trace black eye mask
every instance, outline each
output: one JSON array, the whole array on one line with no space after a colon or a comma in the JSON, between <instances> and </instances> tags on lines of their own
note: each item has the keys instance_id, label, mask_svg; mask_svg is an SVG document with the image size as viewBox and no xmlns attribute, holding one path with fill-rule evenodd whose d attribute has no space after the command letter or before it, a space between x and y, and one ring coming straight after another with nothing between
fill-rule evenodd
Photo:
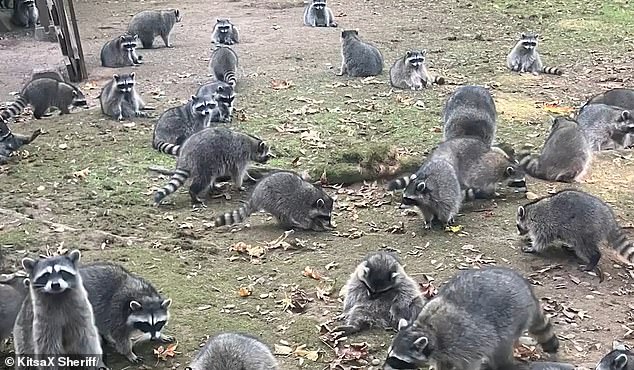
<instances>
[{"instance_id":1,"label":"black eye mask","mask_svg":"<svg viewBox=\"0 0 634 370\"><path fill-rule=\"evenodd\" d=\"M417 366L401 360L395 357L388 357L385 362L389 366L394 369L405 369L412 370L417 368Z\"/></svg>"}]
</instances>

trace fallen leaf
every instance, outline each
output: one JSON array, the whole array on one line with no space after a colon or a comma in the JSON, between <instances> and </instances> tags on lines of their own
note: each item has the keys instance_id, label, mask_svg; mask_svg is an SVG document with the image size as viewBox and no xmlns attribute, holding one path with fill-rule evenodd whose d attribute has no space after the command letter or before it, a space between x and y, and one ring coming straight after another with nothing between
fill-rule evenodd
<instances>
[{"instance_id":1,"label":"fallen leaf","mask_svg":"<svg viewBox=\"0 0 634 370\"><path fill-rule=\"evenodd\" d=\"M455 233L457 233L464 229L464 226L462 225L453 225L451 226L447 226L445 227L445 231Z\"/></svg>"},{"instance_id":2,"label":"fallen leaf","mask_svg":"<svg viewBox=\"0 0 634 370\"><path fill-rule=\"evenodd\" d=\"M277 90L281 90L288 89L294 86L293 82L292 81L282 80L273 80L272 82L271 80L271 85L272 89Z\"/></svg>"},{"instance_id":3,"label":"fallen leaf","mask_svg":"<svg viewBox=\"0 0 634 370\"><path fill-rule=\"evenodd\" d=\"M292 354L293 353L293 349L289 346L283 345L274 344L274 354L277 355L287 356Z\"/></svg>"},{"instance_id":4,"label":"fallen leaf","mask_svg":"<svg viewBox=\"0 0 634 370\"><path fill-rule=\"evenodd\" d=\"M154 349L154 353L159 360L166 361L168 357L174 357L178 354L180 354L180 352L175 352L178 347L178 343L172 343L166 347L160 346L159 347Z\"/></svg>"},{"instance_id":5,"label":"fallen leaf","mask_svg":"<svg viewBox=\"0 0 634 370\"><path fill-rule=\"evenodd\" d=\"M238 291L239 296L242 297L247 297L252 295L252 289L248 287L240 287Z\"/></svg>"},{"instance_id":6,"label":"fallen leaf","mask_svg":"<svg viewBox=\"0 0 634 370\"><path fill-rule=\"evenodd\" d=\"M572 107L560 106L556 103L545 103L542 108L548 112L561 115L566 115L570 113L575 111L575 108Z\"/></svg>"},{"instance_id":7,"label":"fallen leaf","mask_svg":"<svg viewBox=\"0 0 634 370\"><path fill-rule=\"evenodd\" d=\"M89 168L85 168L85 169L75 172L72 175L73 177L78 178L82 180L86 178L89 174L90 173Z\"/></svg>"},{"instance_id":8,"label":"fallen leaf","mask_svg":"<svg viewBox=\"0 0 634 370\"><path fill-rule=\"evenodd\" d=\"M538 195L532 192L529 191L525 193L525 195L526 199L530 200L534 200L539 198Z\"/></svg>"},{"instance_id":9,"label":"fallen leaf","mask_svg":"<svg viewBox=\"0 0 634 370\"><path fill-rule=\"evenodd\" d=\"M307 277L309 277L316 280L320 280L321 279L321 275L315 270L308 266L306 266L303 272L303 275Z\"/></svg>"}]
</instances>

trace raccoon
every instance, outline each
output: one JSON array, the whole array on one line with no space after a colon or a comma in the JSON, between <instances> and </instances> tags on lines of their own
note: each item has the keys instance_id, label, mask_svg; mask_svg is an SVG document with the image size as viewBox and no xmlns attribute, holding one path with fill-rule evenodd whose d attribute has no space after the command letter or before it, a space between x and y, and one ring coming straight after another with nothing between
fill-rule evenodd
<instances>
[{"instance_id":1,"label":"raccoon","mask_svg":"<svg viewBox=\"0 0 634 370\"><path fill-rule=\"evenodd\" d=\"M210 120L213 110L216 109L218 104L214 101L203 95L193 95L188 103L181 106L171 108L165 111L159 118L154 128L153 139L152 145L154 149L167 154L178 156L182 143L190 136L194 133L210 126L211 122Z\"/></svg>"},{"instance_id":2,"label":"raccoon","mask_svg":"<svg viewBox=\"0 0 634 370\"><path fill-rule=\"evenodd\" d=\"M130 66L136 66L142 64L142 56L136 54L137 42L138 36L134 35L124 34L113 39L105 43L101 50L101 65L105 67L116 68Z\"/></svg>"},{"instance_id":3,"label":"raccoon","mask_svg":"<svg viewBox=\"0 0 634 370\"><path fill-rule=\"evenodd\" d=\"M189 193L193 204L204 205L203 201L198 197L203 191L214 185L215 179L221 176L230 175L236 188L242 188L243 179L250 161L261 163L266 163L272 156L268 145L258 138L224 128L207 128L193 134L182 145L177 161L175 172L168 184L154 193L155 205L159 205L164 198L173 193L186 182L187 178L192 178Z\"/></svg>"},{"instance_id":4,"label":"raccoon","mask_svg":"<svg viewBox=\"0 0 634 370\"><path fill-rule=\"evenodd\" d=\"M69 81L68 74L61 69L49 69L45 68L43 69L34 69L31 75L29 82L38 79L42 78L46 78L53 79L60 82L64 82L68 83Z\"/></svg>"},{"instance_id":5,"label":"raccoon","mask_svg":"<svg viewBox=\"0 0 634 370\"><path fill-rule=\"evenodd\" d=\"M30 28L35 27L39 22L39 13L34 0L14 0L14 6L11 21L13 24L19 27Z\"/></svg>"},{"instance_id":6,"label":"raccoon","mask_svg":"<svg viewBox=\"0 0 634 370\"><path fill-rule=\"evenodd\" d=\"M267 346L254 337L247 335L235 333L221 333L210 339L194 358L188 367L194 370L226 370L230 369L253 370L279 370L277 361Z\"/></svg>"},{"instance_id":7,"label":"raccoon","mask_svg":"<svg viewBox=\"0 0 634 370\"><path fill-rule=\"evenodd\" d=\"M104 366L102 359L102 352L99 335L96 327L92 308L82 283L82 279L78 272L80 254L79 250L72 250L70 254L38 259L23 258L22 265L28 274L30 298L24 300L13 330L16 357L34 356L38 358L59 355L96 356L100 363L88 368L97 369Z\"/></svg>"},{"instance_id":8,"label":"raccoon","mask_svg":"<svg viewBox=\"0 0 634 370\"><path fill-rule=\"evenodd\" d=\"M154 39L159 35L162 39L166 47L170 48L174 46L170 42L170 35L176 22L181 22L182 18L180 11L177 9L168 9L164 10L148 10L135 14L129 23L128 30L129 35L137 35L144 49L149 49L153 48Z\"/></svg>"},{"instance_id":9,"label":"raccoon","mask_svg":"<svg viewBox=\"0 0 634 370\"><path fill-rule=\"evenodd\" d=\"M168 310L171 304L171 300L165 298L147 281L130 273L126 269L119 265L111 263L100 262L83 266L79 271L90 302L93 308L97 327L102 337L119 353L123 355L132 363L139 363L144 360L133 352L133 347L138 343L152 340L166 343L174 341L173 337L165 335L163 331L168 322L170 316Z\"/></svg>"},{"instance_id":10,"label":"raccoon","mask_svg":"<svg viewBox=\"0 0 634 370\"><path fill-rule=\"evenodd\" d=\"M348 334L356 333L370 327L389 328L396 329L401 318L410 323L418 316L425 302L418 284L406 274L398 258L393 254L385 252L379 252L368 255L357 267L346 284L346 295L344 301L343 315L345 320L345 326L339 327L335 331L343 330Z\"/></svg>"},{"instance_id":11,"label":"raccoon","mask_svg":"<svg viewBox=\"0 0 634 370\"><path fill-rule=\"evenodd\" d=\"M210 119L211 122L230 122L232 117L234 102L236 95L232 86L222 81L214 81L203 85L197 90L196 95L199 96L204 96L218 103L218 106L212 111Z\"/></svg>"},{"instance_id":12,"label":"raccoon","mask_svg":"<svg viewBox=\"0 0 634 370\"><path fill-rule=\"evenodd\" d=\"M592 150L597 151L613 149L623 149L634 145L634 110L632 111L617 107L603 104L592 104L583 108L576 117L578 123L587 140L590 144Z\"/></svg>"},{"instance_id":13,"label":"raccoon","mask_svg":"<svg viewBox=\"0 0 634 370\"><path fill-rule=\"evenodd\" d=\"M530 176L549 181L568 182L581 181L585 176L590 166L592 158L592 149L577 122L564 117L558 117L554 119L550 134L547 138L539 156L532 155L526 149L518 154L520 164Z\"/></svg>"},{"instance_id":14,"label":"raccoon","mask_svg":"<svg viewBox=\"0 0 634 370\"><path fill-rule=\"evenodd\" d=\"M562 75L563 71L556 67L548 67L543 65L537 49L539 34L532 34L522 33L519 40L511 51L507 57L507 66L511 71L520 72L529 72L535 75L541 73L557 75Z\"/></svg>"},{"instance_id":15,"label":"raccoon","mask_svg":"<svg viewBox=\"0 0 634 370\"><path fill-rule=\"evenodd\" d=\"M578 190L566 189L547 197L536 200L518 208L516 220L519 235L528 235L532 245L523 247L523 251L527 253L538 253L544 250L552 243L556 241L562 242L574 251L578 257L586 263L583 271L596 271L599 278L603 280L602 271L597 267L601 256L599 245L603 243L609 244L623 261L630 264L634 264L634 243L627 240L626 235L617 223L612 209L600 199L592 195Z\"/></svg>"},{"instance_id":16,"label":"raccoon","mask_svg":"<svg viewBox=\"0 0 634 370\"><path fill-rule=\"evenodd\" d=\"M613 350L604 356L598 363L595 370L634 370L634 352L623 344L615 341L613 344Z\"/></svg>"},{"instance_id":17,"label":"raccoon","mask_svg":"<svg viewBox=\"0 0 634 370\"><path fill-rule=\"evenodd\" d=\"M448 140L453 138L466 136L479 138L490 147L495 137L496 131L496 122L497 116L495 103L489 91L483 87L477 86L462 86L455 90L446 102L443 112L443 140Z\"/></svg>"},{"instance_id":18,"label":"raccoon","mask_svg":"<svg viewBox=\"0 0 634 370\"><path fill-rule=\"evenodd\" d=\"M383 57L380 51L374 46L362 41L358 35L358 31L354 30L344 30L341 35L342 49L341 47L342 57L342 63L340 71L338 75L342 76L346 74L351 77L362 77L375 76L381 74L383 69Z\"/></svg>"},{"instance_id":19,"label":"raccoon","mask_svg":"<svg viewBox=\"0 0 634 370\"><path fill-rule=\"evenodd\" d=\"M236 82L236 73L238 65L238 57L234 50L231 47L217 44L217 45L212 52L209 67L211 73L216 79L216 80L225 82L235 88Z\"/></svg>"},{"instance_id":20,"label":"raccoon","mask_svg":"<svg viewBox=\"0 0 634 370\"><path fill-rule=\"evenodd\" d=\"M11 335L15 322L15 320L22 305L24 300L28 293L27 281L25 275L15 273L11 274L5 275L0 275L0 343Z\"/></svg>"},{"instance_id":21,"label":"raccoon","mask_svg":"<svg viewBox=\"0 0 634 370\"><path fill-rule=\"evenodd\" d=\"M405 56L395 61L390 70L390 82L393 87L401 89L422 90L423 88L430 87L434 83L440 85L445 83L444 77L432 77L429 73L425 65L427 51L410 50L406 52Z\"/></svg>"},{"instance_id":22,"label":"raccoon","mask_svg":"<svg viewBox=\"0 0 634 370\"><path fill-rule=\"evenodd\" d=\"M218 18L216 23L213 29L211 38L213 44L218 44L231 45L239 43L239 30L229 19L225 18Z\"/></svg>"},{"instance_id":23,"label":"raccoon","mask_svg":"<svg viewBox=\"0 0 634 370\"><path fill-rule=\"evenodd\" d=\"M399 324L399 330L388 350L384 369L414 369L429 364L438 370L454 369L458 370L479 369L484 359L493 370L514 364L513 351L514 344L526 328L534 336L545 352L553 353L558 350L559 342L553 331L550 320L544 313L529 283L518 273L509 269L497 267L474 270L464 270L457 273L451 280L441 287L439 294L427 302L414 322L410 324L404 319Z\"/></svg>"},{"instance_id":24,"label":"raccoon","mask_svg":"<svg viewBox=\"0 0 634 370\"><path fill-rule=\"evenodd\" d=\"M260 180L253 191L248 202L236 210L229 212L217 217L215 221L215 226L231 225L245 221L251 213L260 210L264 210L270 213L278 219L282 227L287 228L318 231L325 231L333 228L331 221L334 201L323 189L304 180L297 174L290 172L276 172Z\"/></svg>"},{"instance_id":25,"label":"raccoon","mask_svg":"<svg viewBox=\"0 0 634 370\"><path fill-rule=\"evenodd\" d=\"M113 79L103 87L99 96L102 113L112 118L118 119L120 121L125 118L140 117L147 117L147 113L140 111L145 108L145 104L136 90L135 72L128 74L117 74L113 75Z\"/></svg>"},{"instance_id":26,"label":"raccoon","mask_svg":"<svg viewBox=\"0 0 634 370\"><path fill-rule=\"evenodd\" d=\"M30 136L26 136L12 133L4 120L0 116L0 164L4 164L8 162L10 156L22 146L30 143L43 133L40 129L35 130Z\"/></svg>"},{"instance_id":27,"label":"raccoon","mask_svg":"<svg viewBox=\"0 0 634 370\"><path fill-rule=\"evenodd\" d=\"M314 27L338 27L336 22L332 11L327 5L325 0L311 0L311 2L305 7L303 19L304 25Z\"/></svg>"},{"instance_id":28,"label":"raccoon","mask_svg":"<svg viewBox=\"0 0 634 370\"><path fill-rule=\"evenodd\" d=\"M27 105L32 105L34 119L39 119L45 116L48 116L47 111L50 107L56 107L60 110L60 114L70 114L69 107L88 107L83 93L76 87L70 84L49 78L40 78L30 82L25 86L15 102L11 103L7 108L0 112L0 117L6 120L15 117L23 112Z\"/></svg>"},{"instance_id":29,"label":"raccoon","mask_svg":"<svg viewBox=\"0 0 634 370\"><path fill-rule=\"evenodd\" d=\"M615 88L602 93L595 96L590 99L581 109L582 111L587 105L598 104L604 104L622 108L625 110L634 111L634 89L620 88Z\"/></svg>"}]
</instances>

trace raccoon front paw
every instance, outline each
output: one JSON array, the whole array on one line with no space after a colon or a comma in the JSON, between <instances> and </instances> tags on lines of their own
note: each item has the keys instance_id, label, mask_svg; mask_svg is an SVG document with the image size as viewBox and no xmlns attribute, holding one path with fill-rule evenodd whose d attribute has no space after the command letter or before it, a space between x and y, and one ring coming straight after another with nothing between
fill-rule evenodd
<instances>
[{"instance_id":1,"label":"raccoon front paw","mask_svg":"<svg viewBox=\"0 0 634 370\"><path fill-rule=\"evenodd\" d=\"M165 343L170 343L175 342L175 337L167 335L161 334L160 339L159 337L160 342Z\"/></svg>"},{"instance_id":2,"label":"raccoon front paw","mask_svg":"<svg viewBox=\"0 0 634 370\"><path fill-rule=\"evenodd\" d=\"M423 228L426 230L430 230L432 228L432 224L431 222L427 222L425 221L423 225Z\"/></svg>"},{"instance_id":3,"label":"raccoon front paw","mask_svg":"<svg viewBox=\"0 0 634 370\"><path fill-rule=\"evenodd\" d=\"M201 201L197 202L192 204L192 209L195 210L206 209L207 207L206 203L205 203Z\"/></svg>"},{"instance_id":4,"label":"raccoon front paw","mask_svg":"<svg viewBox=\"0 0 634 370\"><path fill-rule=\"evenodd\" d=\"M134 364L142 364L144 360L142 356L139 356L133 353L131 353L127 356L126 356L129 361Z\"/></svg>"},{"instance_id":5,"label":"raccoon front paw","mask_svg":"<svg viewBox=\"0 0 634 370\"><path fill-rule=\"evenodd\" d=\"M336 22L332 22L330 25L330 27L338 27L338 24Z\"/></svg>"},{"instance_id":6,"label":"raccoon front paw","mask_svg":"<svg viewBox=\"0 0 634 370\"><path fill-rule=\"evenodd\" d=\"M148 114L144 112L138 111L139 112L135 112L135 116L138 117L143 118L147 118L148 116Z\"/></svg>"},{"instance_id":7,"label":"raccoon front paw","mask_svg":"<svg viewBox=\"0 0 634 370\"><path fill-rule=\"evenodd\" d=\"M346 335L355 334L353 333L359 332L359 328L357 326L351 325L340 325L342 326L338 326L333 329L333 332L342 332Z\"/></svg>"},{"instance_id":8,"label":"raccoon front paw","mask_svg":"<svg viewBox=\"0 0 634 370\"><path fill-rule=\"evenodd\" d=\"M522 252L527 253L533 254L537 252L535 248L531 245L525 245L521 247Z\"/></svg>"}]
</instances>

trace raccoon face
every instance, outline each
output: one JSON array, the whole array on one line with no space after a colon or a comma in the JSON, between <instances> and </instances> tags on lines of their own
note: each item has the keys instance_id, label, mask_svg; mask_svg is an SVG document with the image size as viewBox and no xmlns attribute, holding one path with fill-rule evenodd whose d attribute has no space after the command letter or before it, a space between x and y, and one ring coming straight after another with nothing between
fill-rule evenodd
<instances>
[{"instance_id":1,"label":"raccoon face","mask_svg":"<svg viewBox=\"0 0 634 370\"><path fill-rule=\"evenodd\" d=\"M619 125L618 129L627 133L634 133L634 116L631 111L627 110L623 110L618 120Z\"/></svg>"},{"instance_id":2,"label":"raccoon face","mask_svg":"<svg viewBox=\"0 0 634 370\"><path fill-rule=\"evenodd\" d=\"M537 47L539 34L526 34L522 33L520 38L520 42L521 44L526 50L531 51L535 49Z\"/></svg>"},{"instance_id":3,"label":"raccoon face","mask_svg":"<svg viewBox=\"0 0 634 370\"><path fill-rule=\"evenodd\" d=\"M517 188L526 188L525 172L518 162L514 161L507 166L504 173L504 176L507 180L507 186Z\"/></svg>"},{"instance_id":4,"label":"raccoon face","mask_svg":"<svg viewBox=\"0 0 634 370\"><path fill-rule=\"evenodd\" d=\"M414 206L420 207L426 202L430 199L431 189L427 185L425 181L413 178L405 190L403 195L402 204L401 203L402 208L408 208Z\"/></svg>"},{"instance_id":5,"label":"raccoon face","mask_svg":"<svg viewBox=\"0 0 634 370\"><path fill-rule=\"evenodd\" d=\"M39 293L50 294L59 294L76 288L82 285L81 279L77 272L77 264L80 258L80 251L74 250L67 255L57 256L45 258L41 258L37 261L29 258L24 258L21 263L28 274L31 288Z\"/></svg>"},{"instance_id":6,"label":"raccoon face","mask_svg":"<svg viewBox=\"0 0 634 370\"><path fill-rule=\"evenodd\" d=\"M399 331L394 338L392 343L388 350L388 354L383 368L384 370L393 369L417 369L422 367L428 363L432 350L432 346L427 336L414 325L409 325L403 318L399 323Z\"/></svg>"},{"instance_id":7,"label":"raccoon face","mask_svg":"<svg viewBox=\"0 0 634 370\"><path fill-rule=\"evenodd\" d=\"M313 0L313 8L317 10L324 10L326 6L326 2L325 1L317 0Z\"/></svg>"},{"instance_id":8,"label":"raccoon face","mask_svg":"<svg viewBox=\"0 0 634 370\"><path fill-rule=\"evenodd\" d=\"M83 93L78 89L74 89L72 93L73 97L72 103L72 106L77 107L83 107L88 108L87 106L87 102Z\"/></svg>"},{"instance_id":9,"label":"raccoon face","mask_svg":"<svg viewBox=\"0 0 634 370\"><path fill-rule=\"evenodd\" d=\"M120 38L121 46L126 52L135 50L137 48L137 44L136 41L138 37L139 36L135 35L134 36L126 34L127 35L122 35Z\"/></svg>"},{"instance_id":10,"label":"raccoon face","mask_svg":"<svg viewBox=\"0 0 634 370\"><path fill-rule=\"evenodd\" d=\"M132 92L134 88L135 82L135 73L129 73L131 74L116 75L118 74L113 75L114 80L118 91L123 94L128 94Z\"/></svg>"},{"instance_id":11,"label":"raccoon face","mask_svg":"<svg viewBox=\"0 0 634 370\"><path fill-rule=\"evenodd\" d=\"M217 19L217 23L216 26L220 33L229 33L231 29L232 26L228 19Z\"/></svg>"},{"instance_id":12,"label":"raccoon face","mask_svg":"<svg viewBox=\"0 0 634 370\"><path fill-rule=\"evenodd\" d=\"M358 37L358 31L356 30L344 30L341 35L341 39L344 40L348 38L354 38Z\"/></svg>"},{"instance_id":13,"label":"raccoon face","mask_svg":"<svg viewBox=\"0 0 634 370\"><path fill-rule=\"evenodd\" d=\"M628 369L628 363L634 358L634 354L626 349L624 345L620 344L619 346L609 353L602 358L596 366L595 370L624 370Z\"/></svg>"},{"instance_id":14,"label":"raccoon face","mask_svg":"<svg viewBox=\"0 0 634 370\"><path fill-rule=\"evenodd\" d=\"M270 151L270 147L263 141L259 140L258 147L257 145L257 150L254 154L253 152L253 156L251 159L258 163L267 163L270 158L274 157L273 153Z\"/></svg>"},{"instance_id":15,"label":"raccoon face","mask_svg":"<svg viewBox=\"0 0 634 370\"><path fill-rule=\"evenodd\" d=\"M194 95L191 97L193 104L193 111L195 115L204 116L209 116L212 112L217 106L216 102L210 100L206 100L202 97L199 97Z\"/></svg>"},{"instance_id":16,"label":"raccoon face","mask_svg":"<svg viewBox=\"0 0 634 370\"><path fill-rule=\"evenodd\" d=\"M163 299L159 297L145 297L140 300L134 300L129 302L129 315L127 319L127 325L132 328L137 330L143 333L141 340L159 340L161 336L161 331L167 323L170 315L168 309L171 304L171 299Z\"/></svg>"},{"instance_id":17,"label":"raccoon face","mask_svg":"<svg viewBox=\"0 0 634 370\"><path fill-rule=\"evenodd\" d=\"M23 4L28 8L33 8L37 5L35 5L35 1L33 0L26 0L22 2L24 3Z\"/></svg>"},{"instance_id":18,"label":"raccoon face","mask_svg":"<svg viewBox=\"0 0 634 370\"><path fill-rule=\"evenodd\" d=\"M310 212L309 213L313 223L312 228L315 231L321 231L330 230L334 228L332 221L332 212L334 205L334 200L327 194L320 189L319 190L322 194L314 203Z\"/></svg>"},{"instance_id":19,"label":"raccoon face","mask_svg":"<svg viewBox=\"0 0 634 370\"><path fill-rule=\"evenodd\" d=\"M178 9L174 9L172 10L173 12L177 23L182 21L182 16L179 10Z\"/></svg>"},{"instance_id":20,"label":"raccoon face","mask_svg":"<svg viewBox=\"0 0 634 370\"><path fill-rule=\"evenodd\" d=\"M519 206L517 212L516 220L516 224L518 231L519 235L525 235L529 232L528 227L528 222L525 207L521 206Z\"/></svg>"},{"instance_id":21,"label":"raccoon face","mask_svg":"<svg viewBox=\"0 0 634 370\"><path fill-rule=\"evenodd\" d=\"M423 65L424 65L426 53L426 49L421 51L409 51L406 53L405 60L406 63L416 69Z\"/></svg>"},{"instance_id":22,"label":"raccoon face","mask_svg":"<svg viewBox=\"0 0 634 370\"><path fill-rule=\"evenodd\" d=\"M370 256L361 264L358 274L359 280L366 286L369 299L373 300L378 298L383 294L395 288L398 283L398 279L400 275L400 265L397 259L392 255L388 253L378 253Z\"/></svg>"}]
</instances>

